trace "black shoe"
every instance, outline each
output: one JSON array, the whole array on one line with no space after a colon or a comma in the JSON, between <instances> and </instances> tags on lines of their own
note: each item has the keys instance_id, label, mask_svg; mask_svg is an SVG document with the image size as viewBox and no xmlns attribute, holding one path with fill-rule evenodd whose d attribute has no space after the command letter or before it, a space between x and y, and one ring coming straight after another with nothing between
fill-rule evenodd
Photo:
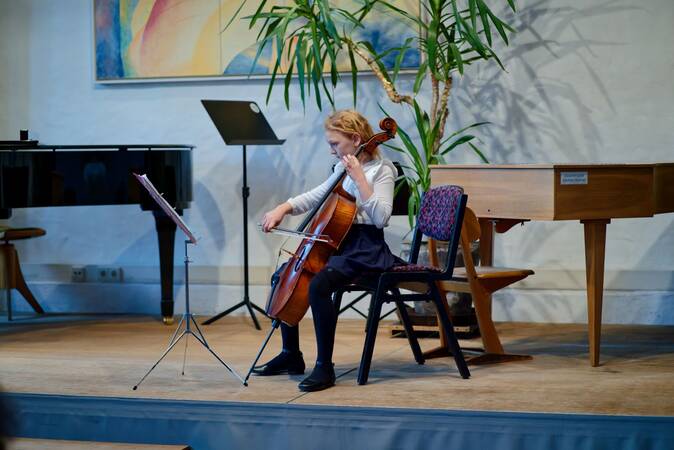
<instances>
[{"instance_id":1,"label":"black shoe","mask_svg":"<svg viewBox=\"0 0 674 450\"><path fill-rule=\"evenodd\" d=\"M253 369L252 373L259 376L268 376L284 374L296 375L300 374L304 374L305 368L305 364L301 352L291 352L284 349L280 354L261 366L257 366Z\"/></svg>"},{"instance_id":2,"label":"black shoe","mask_svg":"<svg viewBox=\"0 0 674 450\"><path fill-rule=\"evenodd\" d=\"M298 385L299 390L306 392L311 392L323 390L334 386L336 378L334 370L334 364L330 363L328 364L317 362L311 374Z\"/></svg>"}]
</instances>

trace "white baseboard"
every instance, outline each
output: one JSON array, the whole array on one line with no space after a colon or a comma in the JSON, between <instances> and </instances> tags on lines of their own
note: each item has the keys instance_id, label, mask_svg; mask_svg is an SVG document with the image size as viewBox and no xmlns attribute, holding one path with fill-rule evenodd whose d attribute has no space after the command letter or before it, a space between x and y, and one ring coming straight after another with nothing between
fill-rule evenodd
<instances>
[{"instance_id":1,"label":"white baseboard","mask_svg":"<svg viewBox=\"0 0 674 450\"><path fill-rule=\"evenodd\" d=\"M620 291L674 291L674 270L617 270L607 269L605 273L605 289ZM566 269L534 268L535 274L517 283L516 288L520 290L584 290L586 281L585 271L581 269L570 270ZM190 265L190 282L194 284L237 285L243 281L243 266L208 266ZM22 264L23 273L28 281L44 281L70 283L72 266L62 264ZM159 266L122 266L124 283L159 283ZM251 266L248 271L251 285L268 285L274 267L268 266ZM184 267L177 264L174 268L175 283L178 285L184 282Z\"/></svg>"},{"instance_id":2,"label":"white baseboard","mask_svg":"<svg viewBox=\"0 0 674 450\"><path fill-rule=\"evenodd\" d=\"M495 294L493 298L493 317L495 321L513 321L555 323L587 323L587 299L585 290L549 290L505 289ZM606 290L604 293L602 313L602 322L608 324L631 324L674 325L674 291L632 291Z\"/></svg>"},{"instance_id":3,"label":"white baseboard","mask_svg":"<svg viewBox=\"0 0 674 450\"><path fill-rule=\"evenodd\" d=\"M45 311L55 313L128 313L160 315L160 286L154 283L73 283L32 281L29 286ZM493 312L495 321L549 322L560 323L587 323L586 295L584 290L556 290L506 289L494 295ZM674 325L674 291L626 291L606 290L604 296L603 323L628 324L657 324ZM243 287L237 284L213 284L195 283L190 286L190 300L192 312L198 315L214 315L242 301ZM269 287L261 285L251 285L250 290L251 301L264 308ZM175 290L175 314L184 312L184 286L178 285ZM30 308L17 291L12 294L14 310L18 312L29 312ZM367 312L368 298L357 304L362 311ZM358 314L350 310L342 316L349 318L361 318ZM246 308L239 308L233 315L247 315ZM343 301L345 306L350 299L355 298L355 294L347 294ZM0 309L5 310L5 302L1 301Z\"/></svg>"},{"instance_id":4,"label":"white baseboard","mask_svg":"<svg viewBox=\"0 0 674 450\"><path fill-rule=\"evenodd\" d=\"M78 283L30 282L30 289L46 313L92 313L115 314L119 313L160 315L160 303L161 293L159 284L141 283ZM190 309L193 314L204 316L214 315L235 305L243 300L243 285L209 284L195 283L190 285ZM264 309L269 290L269 286L251 285L249 291L251 302ZM174 289L174 314L182 314L185 309L185 290L182 284ZM16 290L12 292L13 312L22 313L33 311L28 304ZM348 318L363 318L350 308L341 316ZM364 299L356 305L362 312L367 313L368 299ZM248 316L248 311L244 306L231 313L238 316ZM0 294L0 311L6 311L5 295ZM354 299L356 294L344 294L343 305ZM392 308L383 308L385 312Z\"/></svg>"}]
</instances>

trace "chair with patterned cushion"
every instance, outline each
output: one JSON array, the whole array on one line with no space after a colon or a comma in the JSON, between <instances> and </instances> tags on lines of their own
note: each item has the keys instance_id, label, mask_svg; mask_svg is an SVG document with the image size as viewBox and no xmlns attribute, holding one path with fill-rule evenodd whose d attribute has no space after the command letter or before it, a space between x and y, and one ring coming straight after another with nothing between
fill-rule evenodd
<instances>
[{"instance_id":1,"label":"chair with patterned cushion","mask_svg":"<svg viewBox=\"0 0 674 450\"><path fill-rule=\"evenodd\" d=\"M473 365L526 360L533 359L528 355L513 354L505 352L492 319L491 295L495 292L527 277L535 273L530 269L495 267L491 266L475 265L470 251L472 243L479 240L481 236L481 231L478 219L470 207L466 207L463 221L460 246L463 250L463 258L464 266L456 269L451 280L438 283L438 288L444 296L448 292L459 292L471 294L482 341L484 348L478 350L476 356L471 356L467 361L469 365ZM441 331L440 336L441 346L423 353L426 359L448 356L451 352L447 344L447 338ZM429 239L429 257L431 264L437 264L438 253L436 243L433 239ZM514 222L503 226L513 225ZM445 302L445 309L449 307Z\"/></svg>"},{"instance_id":2,"label":"chair with patterned cushion","mask_svg":"<svg viewBox=\"0 0 674 450\"><path fill-rule=\"evenodd\" d=\"M33 295L26 283L20 267L18 255L14 246L10 241L25 239L46 235L45 229L37 228L18 228L0 227L0 250L0 288L6 288L7 308L7 314L8 320L12 320L12 309L11 290L16 288L37 314L43 314L44 311Z\"/></svg>"},{"instance_id":3,"label":"chair with patterned cushion","mask_svg":"<svg viewBox=\"0 0 674 450\"><path fill-rule=\"evenodd\" d=\"M367 383L383 303L393 302L396 306L404 326L415 359L418 364L424 364L424 358L403 301L432 301L438 309L443 327L449 338L449 344L461 377L469 378L470 374L457 339L449 316L444 309L440 292L437 286L438 282L451 279L458 245L460 238L461 226L467 198L461 187L449 185L434 187L425 194L417 217L408 263L379 274L375 274L357 279L354 283L335 293L334 299L337 310L339 310L343 293L356 290L373 292L366 328L366 336L358 376L358 384L362 385ZM449 242L449 251L443 268L425 266L416 264L423 236ZM400 289L412 292L403 294Z\"/></svg>"}]
</instances>

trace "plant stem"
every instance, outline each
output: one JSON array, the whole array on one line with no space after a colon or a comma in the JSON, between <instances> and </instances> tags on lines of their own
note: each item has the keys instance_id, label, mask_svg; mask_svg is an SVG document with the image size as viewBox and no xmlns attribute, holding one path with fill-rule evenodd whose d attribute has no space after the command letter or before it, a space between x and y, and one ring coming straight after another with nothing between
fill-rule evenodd
<instances>
[{"instance_id":1,"label":"plant stem","mask_svg":"<svg viewBox=\"0 0 674 450\"><path fill-rule=\"evenodd\" d=\"M406 103L413 106L413 100L411 96L399 94L394 85L386 78L373 58L371 58L350 39L344 39L344 40L354 53L364 60L375 74L379 80L391 101L395 103Z\"/></svg>"},{"instance_id":2,"label":"plant stem","mask_svg":"<svg viewBox=\"0 0 674 450\"><path fill-rule=\"evenodd\" d=\"M432 72L430 73L432 90L431 115L431 128L435 125L437 119L439 95L439 82Z\"/></svg>"},{"instance_id":3,"label":"plant stem","mask_svg":"<svg viewBox=\"0 0 674 450\"><path fill-rule=\"evenodd\" d=\"M440 100L440 104L439 111L441 115L441 122L439 127L439 131L435 141L433 145L433 154L437 153L439 150L440 143L443 137L447 118L449 114L449 110L447 106L452 87L453 79L451 75L449 75L446 81L443 90L442 96Z\"/></svg>"}]
</instances>

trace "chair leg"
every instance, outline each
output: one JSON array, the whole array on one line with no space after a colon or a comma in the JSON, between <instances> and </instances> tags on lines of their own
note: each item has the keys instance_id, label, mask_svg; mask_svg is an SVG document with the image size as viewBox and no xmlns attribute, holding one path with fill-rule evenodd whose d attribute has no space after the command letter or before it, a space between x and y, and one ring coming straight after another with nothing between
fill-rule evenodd
<instances>
[{"instance_id":1,"label":"chair leg","mask_svg":"<svg viewBox=\"0 0 674 450\"><path fill-rule=\"evenodd\" d=\"M471 291L479 328L484 348L487 353L500 354L505 353L491 316L490 297L489 293L478 285L474 287L471 285Z\"/></svg>"},{"instance_id":2,"label":"chair leg","mask_svg":"<svg viewBox=\"0 0 674 450\"><path fill-rule=\"evenodd\" d=\"M44 314L44 310L35 298L26 283L19 265L18 255L14 247L10 246L6 253L9 257L7 263L10 268L11 276L9 280L9 286L13 286L26 300L36 313L40 314Z\"/></svg>"},{"instance_id":3,"label":"chair leg","mask_svg":"<svg viewBox=\"0 0 674 450\"><path fill-rule=\"evenodd\" d=\"M337 316L339 316L343 311L340 310L341 306L341 304L344 292L340 290L333 293L333 303Z\"/></svg>"},{"instance_id":4,"label":"chair leg","mask_svg":"<svg viewBox=\"0 0 674 450\"><path fill-rule=\"evenodd\" d=\"M363 385L367 383L371 364L379 321L378 319L381 313L382 303L380 299L380 293L378 289L372 301L367 321L366 336L357 379L359 385Z\"/></svg>"},{"instance_id":5,"label":"chair leg","mask_svg":"<svg viewBox=\"0 0 674 450\"><path fill-rule=\"evenodd\" d=\"M425 360L422 352L415 332L408 314L402 301L395 301L396 305L400 315L414 358L417 363L421 365L425 363ZM394 294L399 295L399 291L396 289Z\"/></svg>"},{"instance_id":6,"label":"chair leg","mask_svg":"<svg viewBox=\"0 0 674 450\"><path fill-rule=\"evenodd\" d=\"M447 313L442 304L442 300L439 292L434 283L431 283L431 289L433 300L436 305L442 324L448 337L448 343L450 350L454 357L455 362L462 378L466 379L470 377L470 372L457 339L452 323Z\"/></svg>"}]
</instances>

